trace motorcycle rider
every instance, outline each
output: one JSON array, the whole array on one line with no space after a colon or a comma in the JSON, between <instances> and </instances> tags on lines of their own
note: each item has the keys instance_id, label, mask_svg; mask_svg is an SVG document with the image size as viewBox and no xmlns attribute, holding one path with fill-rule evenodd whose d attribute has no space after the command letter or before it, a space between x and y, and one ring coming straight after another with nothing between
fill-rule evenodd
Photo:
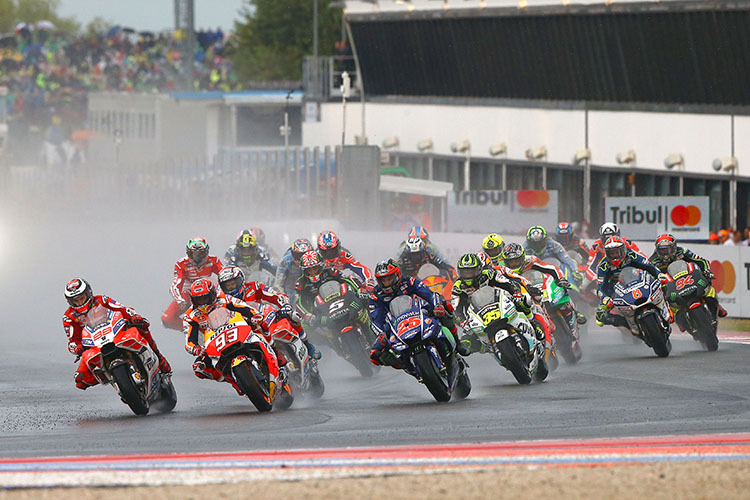
<instances>
[{"instance_id":1,"label":"motorcycle rider","mask_svg":"<svg viewBox=\"0 0 750 500\"><path fill-rule=\"evenodd\" d=\"M501 266L503 262L503 252L505 247L505 243L502 237L496 233L489 233L484 239L482 243L482 250L488 255L492 261L493 266Z\"/></svg>"},{"instance_id":2,"label":"motorcycle rider","mask_svg":"<svg viewBox=\"0 0 750 500\"><path fill-rule=\"evenodd\" d=\"M527 232L525 241L523 245L524 249L527 253L536 257L543 261L551 258L555 258L560 261L562 272L571 277L574 282L578 285L582 282L583 276L577 272L577 263L570 257L561 244L554 240L549 238L546 229L541 226L531 226Z\"/></svg>"},{"instance_id":3,"label":"motorcycle rider","mask_svg":"<svg viewBox=\"0 0 750 500\"><path fill-rule=\"evenodd\" d=\"M519 282L511 280L495 269L483 269L480 261L476 254L470 253L462 256L457 263L459 279L454 283L452 291L454 305L457 316L462 323L462 327L467 331L466 323L468 319L469 300L472 294L482 287L487 286L499 288L510 294L515 305L519 312L523 313L530 321L534 318L531 310L532 300L530 296L523 288ZM472 334L466 334L461 342L462 346L470 352L480 352L484 349L481 341Z\"/></svg>"},{"instance_id":4,"label":"motorcycle rider","mask_svg":"<svg viewBox=\"0 0 750 500\"><path fill-rule=\"evenodd\" d=\"M239 299L248 304L253 302L262 303L269 303L277 308L275 318L288 318L294 332L307 347L311 357L319 360L322 354L308 341L306 333L299 321L299 317L293 313L289 298L284 294L276 291L259 282L245 282L245 277L241 268L233 266L223 268L218 279L220 287L224 293Z\"/></svg>"},{"instance_id":5,"label":"motorcycle rider","mask_svg":"<svg viewBox=\"0 0 750 500\"><path fill-rule=\"evenodd\" d=\"M669 277L661 273L658 268L648 262L645 256L628 248L624 239L618 236L612 236L606 240L604 247L604 258L598 266L598 293L601 298L601 303L596 312L596 325L610 324L627 327L627 321L622 316L610 314L613 305L611 296L614 292L614 287L621 271L626 267L632 267L644 270L659 280L663 284L669 281Z\"/></svg>"},{"instance_id":6,"label":"motorcycle rider","mask_svg":"<svg viewBox=\"0 0 750 500\"><path fill-rule=\"evenodd\" d=\"M455 280L456 276L455 270L447 261L443 260L436 254L431 252L420 237L415 236L407 239L404 247L397 259L400 268L405 277L417 277L419 271L423 265L432 264L447 275L451 280Z\"/></svg>"},{"instance_id":7,"label":"motorcycle rider","mask_svg":"<svg viewBox=\"0 0 750 500\"><path fill-rule=\"evenodd\" d=\"M313 249L312 244L308 239L298 239L293 242L291 246L284 254L277 268L274 284L274 288L283 292L291 298L292 294L296 294L294 287L297 281L302 274L302 270L300 266L300 262L302 255L308 251Z\"/></svg>"},{"instance_id":8,"label":"motorcycle rider","mask_svg":"<svg viewBox=\"0 0 750 500\"><path fill-rule=\"evenodd\" d=\"M255 226L248 229L256 238L257 244L262 251L268 256L269 260L273 263L279 257L276 253L270 246L267 242L266 236L264 231L259 227Z\"/></svg>"},{"instance_id":9,"label":"motorcycle rider","mask_svg":"<svg viewBox=\"0 0 750 500\"><path fill-rule=\"evenodd\" d=\"M590 250L587 244L576 235L573 225L567 222L562 222L557 225L555 236L555 240L562 245L565 251L569 254L574 253L580 256L581 260L579 261L585 264L589 260Z\"/></svg>"},{"instance_id":10,"label":"motorcycle rider","mask_svg":"<svg viewBox=\"0 0 750 500\"><path fill-rule=\"evenodd\" d=\"M235 244L230 246L227 250L224 257L224 265L241 267L248 277L251 273L259 271L265 271L275 276L277 269L271 262L264 249L258 245L255 235L250 231L246 229L238 234Z\"/></svg>"},{"instance_id":11,"label":"motorcycle rider","mask_svg":"<svg viewBox=\"0 0 750 500\"><path fill-rule=\"evenodd\" d=\"M666 273L669 265L677 260L682 260L692 263L700 269L703 274L709 281L713 281L714 276L712 272L708 261L686 248L677 246L676 238L670 234L662 234L656 239L654 253L649 257L649 262L658 268L662 273ZM704 298L711 311L714 316L726 317L727 313L725 309L718 303L716 296L716 292L712 285L706 289L706 294Z\"/></svg>"},{"instance_id":12,"label":"motorcycle rider","mask_svg":"<svg viewBox=\"0 0 750 500\"><path fill-rule=\"evenodd\" d=\"M605 222L599 229L600 238L592 243L588 259L586 265L586 276L592 281L597 280L597 272L598 266L604 256L604 243L609 238L613 236L621 237L619 226L611 222ZM640 251L636 243L627 239L623 239L628 249L640 253Z\"/></svg>"},{"instance_id":13,"label":"motorcycle rider","mask_svg":"<svg viewBox=\"0 0 750 500\"><path fill-rule=\"evenodd\" d=\"M417 278L403 276L397 262L392 258L378 263L375 272L377 284L370 296L370 314L373 329L377 335L377 339L370 352L370 357L373 364L378 365L388 365L398 369L398 359L390 350L387 338L388 327L386 323L386 319L391 301L397 297L403 295L420 297L425 303L425 307L430 315L439 320L442 326L446 327L454 337L456 344L456 349L459 354L465 355L469 354L460 341L455 323L452 304L446 301L438 294L432 291Z\"/></svg>"},{"instance_id":14,"label":"motorcycle rider","mask_svg":"<svg viewBox=\"0 0 750 500\"><path fill-rule=\"evenodd\" d=\"M174 276L170 290L174 300L163 313L161 319L165 328L181 331L182 327L181 315L187 310L190 304L190 286L197 280L201 278L210 278L213 274L217 276L223 267L218 257L209 254L209 246L204 237L194 237L187 242L186 249L186 256L175 263Z\"/></svg>"},{"instance_id":15,"label":"motorcycle rider","mask_svg":"<svg viewBox=\"0 0 750 500\"><path fill-rule=\"evenodd\" d=\"M94 354L94 350L89 350L82 344L82 335L89 313L95 305L120 313L126 321L126 327L134 327L138 329L139 333L148 343L159 361L159 368L162 373L171 374L171 368L168 362L160 352L149 330L150 323L147 319L137 314L135 310L125 306L105 295L94 295L91 287L87 281L81 278L74 278L68 282L65 288L65 297L69 306L63 316L62 322L68 341L68 349L71 354L81 357L81 361L76 371L74 378L77 388L84 390L99 383L88 368L89 357Z\"/></svg>"},{"instance_id":16,"label":"motorcycle rider","mask_svg":"<svg viewBox=\"0 0 750 500\"><path fill-rule=\"evenodd\" d=\"M240 313L250 326L257 330L261 330L265 337L267 332L263 331L262 316L253 307L241 300L218 291L210 279L202 278L193 283L190 289L191 302L192 306L183 316L183 324L186 344L185 349L188 353L196 357L193 364L195 377L230 383L240 396L244 395L241 389L233 379L224 377L222 373L214 367L211 359L204 351L205 332L208 327L208 316L213 310L223 307L231 311Z\"/></svg>"},{"instance_id":17,"label":"motorcycle rider","mask_svg":"<svg viewBox=\"0 0 750 500\"><path fill-rule=\"evenodd\" d=\"M447 263L447 260L434 243L430 241L429 233L425 227L421 226L414 226L409 231L405 240L400 243L398 252L397 253L397 259L403 253L406 248L407 239L418 237L424 241L427 251L434 255L438 259Z\"/></svg>"},{"instance_id":18,"label":"motorcycle rider","mask_svg":"<svg viewBox=\"0 0 750 500\"><path fill-rule=\"evenodd\" d=\"M512 271L518 274L522 274L527 271L532 270L551 276L558 287L565 289L566 295L571 286L560 270L555 266L547 263L535 256L527 256L524 247L517 243L511 243L505 247L504 256L504 261L506 266ZM571 297L569 308L560 309L568 324L572 324L571 319L574 318L578 324L584 324L587 319L577 312Z\"/></svg>"},{"instance_id":19,"label":"motorcycle rider","mask_svg":"<svg viewBox=\"0 0 750 500\"><path fill-rule=\"evenodd\" d=\"M345 268L351 271L362 281L360 282L370 288L374 285L372 270L360 263L347 249L341 246L339 238L333 231L325 230L319 234L317 245L318 252L324 261L326 266L341 273Z\"/></svg>"}]
</instances>

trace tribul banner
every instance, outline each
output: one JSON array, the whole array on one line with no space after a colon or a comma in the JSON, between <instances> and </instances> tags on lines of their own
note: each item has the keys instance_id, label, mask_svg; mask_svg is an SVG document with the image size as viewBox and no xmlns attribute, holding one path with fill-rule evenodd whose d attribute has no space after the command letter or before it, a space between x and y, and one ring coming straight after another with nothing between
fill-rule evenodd
<instances>
[{"instance_id":1,"label":"tribul banner","mask_svg":"<svg viewBox=\"0 0 750 500\"><path fill-rule=\"evenodd\" d=\"M447 223L448 231L463 232L476 232L525 233L529 226L540 225L546 228L548 232L554 232L558 221L558 192L543 190L521 190L519 191L464 191L449 193L447 207Z\"/></svg>"},{"instance_id":2,"label":"tribul banner","mask_svg":"<svg viewBox=\"0 0 750 500\"><path fill-rule=\"evenodd\" d=\"M605 197L605 221L614 222L620 227L622 235L629 239L653 239L663 233L671 233L679 240L707 240L709 236L709 196L672 196L668 197Z\"/></svg>"}]
</instances>

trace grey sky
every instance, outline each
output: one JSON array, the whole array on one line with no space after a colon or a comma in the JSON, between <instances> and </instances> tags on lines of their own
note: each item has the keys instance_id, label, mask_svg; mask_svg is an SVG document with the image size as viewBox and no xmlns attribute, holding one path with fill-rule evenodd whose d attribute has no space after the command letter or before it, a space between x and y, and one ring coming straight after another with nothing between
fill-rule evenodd
<instances>
[{"instance_id":1,"label":"grey sky","mask_svg":"<svg viewBox=\"0 0 750 500\"><path fill-rule=\"evenodd\" d=\"M101 17L114 23L135 28L137 30L153 30L172 29L174 24L173 7L173 0L60 0L60 14L65 17L72 16L84 26L95 17ZM245 0L195 0L195 29L206 28L214 29L220 25L224 31L232 30L235 19L239 18L239 10L245 4Z\"/></svg>"}]
</instances>

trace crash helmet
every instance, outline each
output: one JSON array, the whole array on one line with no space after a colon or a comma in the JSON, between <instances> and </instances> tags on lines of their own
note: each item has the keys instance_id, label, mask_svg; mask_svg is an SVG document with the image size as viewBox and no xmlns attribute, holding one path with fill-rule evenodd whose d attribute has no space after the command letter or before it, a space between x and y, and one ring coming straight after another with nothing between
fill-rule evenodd
<instances>
[{"instance_id":1,"label":"crash helmet","mask_svg":"<svg viewBox=\"0 0 750 500\"><path fill-rule=\"evenodd\" d=\"M295 263L299 264L301 258L303 254L313 249L312 244L308 239L296 239L292 244L290 248L292 258Z\"/></svg>"},{"instance_id":2,"label":"crash helmet","mask_svg":"<svg viewBox=\"0 0 750 500\"><path fill-rule=\"evenodd\" d=\"M605 241L604 250L606 259L615 267L620 267L624 261L627 254L627 248L623 239L619 236L611 236Z\"/></svg>"},{"instance_id":3,"label":"crash helmet","mask_svg":"<svg viewBox=\"0 0 750 500\"><path fill-rule=\"evenodd\" d=\"M531 226L527 232L526 237L526 242L534 254L541 254L544 250L548 241L548 235L546 229L541 226Z\"/></svg>"},{"instance_id":4,"label":"crash helmet","mask_svg":"<svg viewBox=\"0 0 750 500\"><path fill-rule=\"evenodd\" d=\"M422 226L415 226L410 229L407 238L419 237L421 239L426 243L430 242L429 241L429 234L427 230Z\"/></svg>"},{"instance_id":5,"label":"crash helmet","mask_svg":"<svg viewBox=\"0 0 750 500\"><path fill-rule=\"evenodd\" d=\"M210 279L202 278L195 281L191 286L190 290L191 302L194 308L202 313L207 314L215 305L217 301L218 295L216 288Z\"/></svg>"},{"instance_id":6,"label":"crash helmet","mask_svg":"<svg viewBox=\"0 0 750 500\"><path fill-rule=\"evenodd\" d=\"M459 278L464 285L468 288L477 288L478 279L482 271L482 265L479 259L475 253L466 253L458 261L457 266L457 270Z\"/></svg>"},{"instance_id":7,"label":"crash helmet","mask_svg":"<svg viewBox=\"0 0 750 500\"><path fill-rule=\"evenodd\" d=\"M381 261L375 266L375 275L377 282L381 289L387 293L394 293L396 290L401 279L401 271L397 262L393 258Z\"/></svg>"},{"instance_id":8,"label":"crash helmet","mask_svg":"<svg viewBox=\"0 0 750 500\"><path fill-rule=\"evenodd\" d=\"M324 269L324 264L323 260L318 252L314 250L309 250L302 255L300 266L302 267L304 275L313 283L317 283L322 277Z\"/></svg>"},{"instance_id":9,"label":"crash helmet","mask_svg":"<svg viewBox=\"0 0 750 500\"><path fill-rule=\"evenodd\" d=\"M525 250L523 246L517 243L510 243L505 248L503 256L504 256L504 265L515 272L521 272L521 271L525 264L526 258Z\"/></svg>"},{"instance_id":10,"label":"crash helmet","mask_svg":"<svg viewBox=\"0 0 750 500\"><path fill-rule=\"evenodd\" d=\"M245 278L244 273L241 268L234 266L227 266L222 269L218 275L218 279L221 290L226 294L232 295L237 298L241 298L244 282L245 284Z\"/></svg>"},{"instance_id":11,"label":"crash helmet","mask_svg":"<svg viewBox=\"0 0 750 500\"><path fill-rule=\"evenodd\" d=\"M318 241L318 251L323 260L328 261L337 258L341 252L341 247L339 239L335 233L331 231L324 231L319 234Z\"/></svg>"},{"instance_id":12,"label":"crash helmet","mask_svg":"<svg viewBox=\"0 0 750 500\"><path fill-rule=\"evenodd\" d=\"M261 246L265 246L266 242L266 236L263 230L259 227L251 227L250 232L255 236L257 244Z\"/></svg>"},{"instance_id":13,"label":"crash helmet","mask_svg":"<svg viewBox=\"0 0 750 500\"><path fill-rule=\"evenodd\" d=\"M251 262L257 255L257 240L255 235L251 231L246 229L239 233L236 240L235 251L241 257L243 261L247 261Z\"/></svg>"},{"instance_id":14,"label":"crash helmet","mask_svg":"<svg viewBox=\"0 0 750 500\"><path fill-rule=\"evenodd\" d=\"M655 245L655 249L657 254L671 262L676 257L677 249L676 239L673 235L665 233L660 235L656 240Z\"/></svg>"},{"instance_id":15,"label":"crash helmet","mask_svg":"<svg viewBox=\"0 0 750 500\"><path fill-rule=\"evenodd\" d=\"M75 278L68 282L65 288L65 294L66 300L71 308L78 313L85 313L90 309L93 304L93 292L87 281L81 278Z\"/></svg>"},{"instance_id":16,"label":"crash helmet","mask_svg":"<svg viewBox=\"0 0 750 500\"><path fill-rule=\"evenodd\" d=\"M496 233L489 233L484 239L482 243L482 250L492 259L493 263L499 264L499 262L502 258L503 251L505 247L505 243L502 237Z\"/></svg>"},{"instance_id":17,"label":"crash helmet","mask_svg":"<svg viewBox=\"0 0 750 500\"><path fill-rule=\"evenodd\" d=\"M571 244L575 235L575 231L573 225L567 222L562 222L557 225L555 239L565 247Z\"/></svg>"},{"instance_id":18,"label":"crash helmet","mask_svg":"<svg viewBox=\"0 0 750 500\"><path fill-rule=\"evenodd\" d=\"M599 232L600 238L602 242L606 242L607 239L612 236L620 236L620 230L617 224L610 222L606 222L600 227Z\"/></svg>"},{"instance_id":19,"label":"crash helmet","mask_svg":"<svg viewBox=\"0 0 750 500\"><path fill-rule=\"evenodd\" d=\"M207 243L205 238L201 237L195 237L190 239L186 245L186 252L187 256L195 265L199 266L203 264L209 255L209 246Z\"/></svg>"},{"instance_id":20,"label":"crash helmet","mask_svg":"<svg viewBox=\"0 0 750 500\"><path fill-rule=\"evenodd\" d=\"M476 255L479 260L482 269L491 269L493 268L493 264L491 259L487 253L483 252L477 252Z\"/></svg>"}]
</instances>

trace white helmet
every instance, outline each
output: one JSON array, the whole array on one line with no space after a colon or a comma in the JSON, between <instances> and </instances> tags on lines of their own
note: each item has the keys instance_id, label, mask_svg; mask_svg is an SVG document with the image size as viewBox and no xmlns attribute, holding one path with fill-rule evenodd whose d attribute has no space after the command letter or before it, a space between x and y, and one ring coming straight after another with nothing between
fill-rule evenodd
<instances>
[{"instance_id":1,"label":"white helmet","mask_svg":"<svg viewBox=\"0 0 750 500\"><path fill-rule=\"evenodd\" d=\"M599 232L600 238L603 242L610 237L615 236L620 236L620 230L617 224L610 222L606 222L600 227Z\"/></svg>"}]
</instances>

